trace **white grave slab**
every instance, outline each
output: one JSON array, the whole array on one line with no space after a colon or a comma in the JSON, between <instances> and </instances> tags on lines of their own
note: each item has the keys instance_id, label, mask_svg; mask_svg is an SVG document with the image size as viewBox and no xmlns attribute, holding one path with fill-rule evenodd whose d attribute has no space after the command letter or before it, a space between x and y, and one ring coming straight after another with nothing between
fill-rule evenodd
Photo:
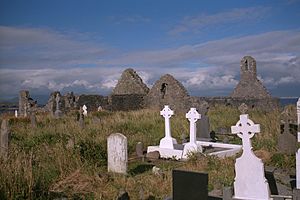
<instances>
[{"instance_id":1,"label":"white grave slab","mask_svg":"<svg viewBox=\"0 0 300 200\"><path fill-rule=\"evenodd\" d=\"M178 144L176 140L171 137L170 122L170 117L175 113L168 107L170 106L165 106L163 110L159 113L165 118L165 136L160 142L159 146L147 146L147 152L160 151L160 157L162 158L183 159L183 160L187 158L187 152L194 151L202 151L202 146L217 148L221 148L224 149L217 152L210 153L207 155L215 155L222 158L235 155L237 153L241 150L241 145L236 145L220 143L216 143L204 141L196 141L196 121L201 118L201 115L197 112L195 108L191 108L191 110L185 115L190 121L190 142L181 144Z\"/></svg>"},{"instance_id":2,"label":"white grave slab","mask_svg":"<svg viewBox=\"0 0 300 200\"><path fill-rule=\"evenodd\" d=\"M270 200L270 193L268 184L266 179L264 175L264 166L261 159L257 158L253 152L250 139L255 135L253 134L260 132L260 124L254 124L252 120L249 119L247 114L242 114L244 115L240 115L240 119L235 126L232 126L231 129L233 134L237 134L242 140L242 145L243 151L242 156L237 159L235 165L235 171L236 173L234 185L234 199L261 200Z\"/></svg>"},{"instance_id":3,"label":"white grave slab","mask_svg":"<svg viewBox=\"0 0 300 200\"><path fill-rule=\"evenodd\" d=\"M299 189L300 189L300 149L298 149L296 153L296 188ZM297 102L297 116L298 128L297 141L300 142L300 97Z\"/></svg>"},{"instance_id":4,"label":"white grave slab","mask_svg":"<svg viewBox=\"0 0 300 200\"><path fill-rule=\"evenodd\" d=\"M189 112L186 114L186 118L190 121L190 141L184 145L183 156L183 158L187 158L190 153L194 152L198 152L198 151L202 152L202 150L201 145L198 146L196 142L196 123L198 119L201 119L201 115L197 112L196 108L191 108Z\"/></svg>"},{"instance_id":5,"label":"white grave slab","mask_svg":"<svg viewBox=\"0 0 300 200\"><path fill-rule=\"evenodd\" d=\"M108 166L108 171L111 172L126 174L127 172L128 159L127 148L127 138L123 135L120 133L116 133L110 135L107 140Z\"/></svg>"},{"instance_id":6,"label":"white grave slab","mask_svg":"<svg viewBox=\"0 0 300 200\"><path fill-rule=\"evenodd\" d=\"M84 104L82 108L83 110L83 115L86 117L88 114L87 110L87 106L85 105Z\"/></svg>"}]
</instances>

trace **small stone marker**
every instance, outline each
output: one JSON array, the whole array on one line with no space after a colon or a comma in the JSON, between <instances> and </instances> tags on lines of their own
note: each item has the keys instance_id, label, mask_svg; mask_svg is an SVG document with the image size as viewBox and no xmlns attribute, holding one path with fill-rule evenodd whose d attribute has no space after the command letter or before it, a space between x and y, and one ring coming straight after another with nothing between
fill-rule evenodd
<instances>
[{"instance_id":1,"label":"small stone marker","mask_svg":"<svg viewBox=\"0 0 300 200\"><path fill-rule=\"evenodd\" d=\"M116 133L110 135L107 140L108 158L108 172L112 172L126 174L127 172L128 155L127 154L127 138L123 135L120 133Z\"/></svg>"},{"instance_id":2,"label":"small stone marker","mask_svg":"<svg viewBox=\"0 0 300 200\"><path fill-rule=\"evenodd\" d=\"M247 104L243 103L238 107L238 109L241 113L242 114L246 114L249 108L248 108Z\"/></svg>"},{"instance_id":3,"label":"small stone marker","mask_svg":"<svg viewBox=\"0 0 300 200\"><path fill-rule=\"evenodd\" d=\"M15 110L15 115L16 119L18 116L18 112L19 111Z\"/></svg>"},{"instance_id":4,"label":"small stone marker","mask_svg":"<svg viewBox=\"0 0 300 200\"><path fill-rule=\"evenodd\" d=\"M32 128L36 128L36 124L37 126L36 121L36 117L35 113L31 113L30 116L31 126Z\"/></svg>"},{"instance_id":5,"label":"small stone marker","mask_svg":"<svg viewBox=\"0 0 300 200\"><path fill-rule=\"evenodd\" d=\"M197 146L196 139L196 121L201 118L201 115L197 112L196 108L191 108L189 112L186 114L186 118L190 121L190 141L184 145L183 157L186 158L190 152L194 152L201 151L202 153L202 148Z\"/></svg>"},{"instance_id":6,"label":"small stone marker","mask_svg":"<svg viewBox=\"0 0 300 200\"><path fill-rule=\"evenodd\" d=\"M173 189L173 200L207 200L208 198L208 174L206 173L202 173L186 171L178 170L173 170L172 173L173 181L172 185Z\"/></svg>"},{"instance_id":7,"label":"small stone marker","mask_svg":"<svg viewBox=\"0 0 300 200\"><path fill-rule=\"evenodd\" d=\"M170 123L170 119L173 114L174 116L174 112L170 109L168 105L165 105L163 110L161 112L160 110L160 115L162 115L165 119L165 137L160 140L160 144L159 147L162 148L174 149L174 144L178 144L177 143L176 139L172 138L171 136Z\"/></svg>"},{"instance_id":8,"label":"small stone marker","mask_svg":"<svg viewBox=\"0 0 300 200\"><path fill-rule=\"evenodd\" d=\"M8 125L8 120L4 119L3 119L1 124L0 141L0 157L1 157L5 160L6 160L8 156L9 140L9 135L10 133Z\"/></svg>"},{"instance_id":9,"label":"small stone marker","mask_svg":"<svg viewBox=\"0 0 300 200\"><path fill-rule=\"evenodd\" d=\"M24 105L24 117L27 117L28 107L26 102Z\"/></svg>"},{"instance_id":10,"label":"small stone marker","mask_svg":"<svg viewBox=\"0 0 300 200\"><path fill-rule=\"evenodd\" d=\"M87 110L87 106L85 105L84 104L82 108L83 110L83 115L86 117L88 113Z\"/></svg>"},{"instance_id":11,"label":"small stone marker","mask_svg":"<svg viewBox=\"0 0 300 200\"><path fill-rule=\"evenodd\" d=\"M138 158L139 156L139 158L144 156L143 153L143 143L142 142L138 142L136 145L136 153Z\"/></svg>"},{"instance_id":12,"label":"small stone marker","mask_svg":"<svg viewBox=\"0 0 300 200\"><path fill-rule=\"evenodd\" d=\"M103 109L100 105L97 109L98 112L103 111Z\"/></svg>"},{"instance_id":13,"label":"small stone marker","mask_svg":"<svg viewBox=\"0 0 300 200\"><path fill-rule=\"evenodd\" d=\"M83 111L82 107L81 106L79 112L80 113L79 116L79 124L82 130L85 126L84 120Z\"/></svg>"},{"instance_id":14,"label":"small stone marker","mask_svg":"<svg viewBox=\"0 0 300 200\"><path fill-rule=\"evenodd\" d=\"M241 157L237 158L235 165L235 171L236 173L234 185L234 199L251 199L270 200L270 193L268 184L264 174L264 167L261 159L257 158L253 152L250 139L254 136L254 134L260 132L260 124L254 124L252 120L249 119L247 114L242 114L244 115L240 115L240 119L235 126L232 126L231 129L233 134L237 134L242 140L243 152Z\"/></svg>"},{"instance_id":15,"label":"small stone marker","mask_svg":"<svg viewBox=\"0 0 300 200\"><path fill-rule=\"evenodd\" d=\"M295 153L297 146L296 148L297 143L296 138L293 134L290 133L289 124L289 117L287 113L285 113L284 116L284 129L283 134L280 134L278 138L278 150L283 153L291 155Z\"/></svg>"}]
</instances>

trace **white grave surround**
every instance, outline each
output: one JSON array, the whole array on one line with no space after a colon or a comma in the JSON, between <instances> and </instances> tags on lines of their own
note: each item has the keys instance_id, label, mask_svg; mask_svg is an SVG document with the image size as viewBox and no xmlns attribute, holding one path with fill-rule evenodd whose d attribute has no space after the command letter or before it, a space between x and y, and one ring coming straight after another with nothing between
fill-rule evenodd
<instances>
[{"instance_id":1,"label":"white grave surround","mask_svg":"<svg viewBox=\"0 0 300 200\"><path fill-rule=\"evenodd\" d=\"M296 153L296 188L299 189L300 189L300 149L298 149ZM300 97L297 102L297 118L298 126L298 130L297 139L299 143L300 141Z\"/></svg>"},{"instance_id":2,"label":"white grave surround","mask_svg":"<svg viewBox=\"0 0 300 200\"><path fill-rule=\"evenodd\" d=\"M127 173L128 158L127 147L127 137L120 133L114 133L116 134L111 134L107 139L107 145L108 165L108 172L120 173L125 174Z\"/></svg>"},{"instance_id":3,"label":"white grave surround","mask_svg":"<svg viewBox=\"0 0 300 200\"><path fill-rule=\"evenodd\" d=\"M165 106L163 110L159 113L165 118L165 137L161 139L159 146L148 146L147 152L160 151L160 158L170 158L179 160L180 159L184 160L188 158L189 152L202 152L202 147L207 146L215 148L222 148L226 149L216 152L210 153L207 155L214 155L222 158L232 156L239 152L242 146L238 145L219 143L210 142L204 141L196 141L196 121L201 118L201 115L197 112L195 108L191 108L189 112L186 114L186 118L190 121L190 142L181 144L177 144L177 141L171 137L170 124L169 118L175 113L168 107L170 106Z\"/></svg>"},{"instance_id":4,"label":"white grave surround","mask_svg":"<svg viewBox=\"0 0 300 200\"><path fill-rule=\"evenodd\" d=\"M252 120L249 119L247 114L242 114L244 115L240 115L240 119L235 126L232 126L231 129L233 134L237 134L242 140L243 145L243 151L242 156L236 159L235 168L235 172L236 174L234 184L234 195L233 199L246 200L267 200L271 199L270 194L268 183L264 175L264 167L263 163L260 159L256 157L252 150L251 141L250 139L254 136L254 134L260 132L260 124L254 124Z\"/></svg>"},{"instance_id":5,"label":"white grave surround","mask_svg":"<svg viewBox=\"0 0 300 200\"><path fill-rule=\"evenodd\" d=\"M86 116L87 116L88 112L87 111L87 106L85 105L84 104L82 108L83 110L83 115Z\"/></svg>"}]
</instances>

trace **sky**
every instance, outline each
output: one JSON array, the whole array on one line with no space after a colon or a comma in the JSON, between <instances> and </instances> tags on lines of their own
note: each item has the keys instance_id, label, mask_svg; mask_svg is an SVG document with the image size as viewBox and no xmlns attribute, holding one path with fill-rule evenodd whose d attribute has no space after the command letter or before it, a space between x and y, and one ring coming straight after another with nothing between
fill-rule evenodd
<instances>
[{"instance_id":1,"label":"sky","mask_svg":"<svg viewBox=\"0 0 300 200\"><path fill-rule=\"evenodd\" d=\"M109 95L119 79L122 72L127 68L134 68L149 88L164 74L171 74L185 86L191 96L229 96L240 79L240 60L247 55L254 57L257 63L257 69L258 77L274 97L296 97L300 95L300 0L228 0L224 1L212 0L118 0L25 0L0 0L0 99L17 98L19 90L25 89L30 91L31 96L49 96L50 92L59 90L63 93L72 92L76 94L90 94Z\"/></svg>"}]
</instances>

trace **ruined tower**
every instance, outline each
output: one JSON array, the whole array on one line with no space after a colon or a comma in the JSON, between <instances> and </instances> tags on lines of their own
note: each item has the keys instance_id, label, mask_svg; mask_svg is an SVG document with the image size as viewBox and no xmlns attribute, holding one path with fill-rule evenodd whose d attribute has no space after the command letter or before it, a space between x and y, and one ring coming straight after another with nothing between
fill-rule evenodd
<instances>
[{"instance_id":1,"label":"ruined tower","mask_svg":"<svg viewBox=\"0 0 300 200\"><path fill-rule=\"evenodd\" d=\"M250 56L244 56L241 61L240 63L241 71L241 78L238 84L231 95L231 97L236 98L249 98L258 99L271 98L270 94L260 81L258 80L257 75L256 62L254 58Z\"/></svg>"}]
</instances>

